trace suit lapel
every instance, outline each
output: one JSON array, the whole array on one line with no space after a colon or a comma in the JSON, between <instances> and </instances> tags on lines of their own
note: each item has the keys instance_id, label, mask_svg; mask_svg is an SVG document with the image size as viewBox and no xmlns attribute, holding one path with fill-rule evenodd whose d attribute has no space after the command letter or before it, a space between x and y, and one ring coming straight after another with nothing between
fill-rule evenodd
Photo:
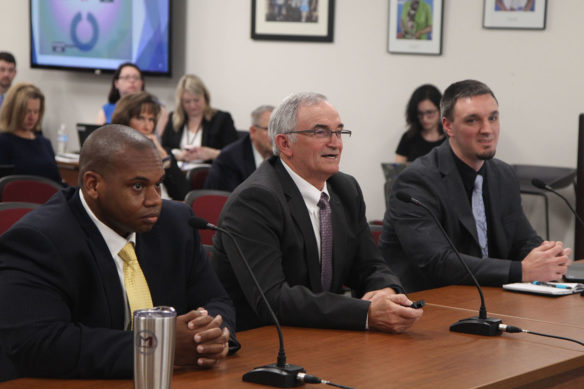
<instances>
[{"instance_id":1,"label":"suit lapel","mask_svg":"<svg viewBox=\"0 0 584 389\"><path fill-rule=\"evenodd\" d=\"M123 292L116 266L105 241L97 228L84 209L79 196L79 191L78 189L68 203L86 237L86 243L90 250L97 267L100 272L100 277L102 280L103 292L107 300L107 306L110 310L111 328L124 329L124 305Z\"/></svg>"},{"instance_id":2,"label":"suit lapel","mask_svg":"<svg viewBox=\"0 0 584 389\"><path fill-rule=\"evenodd\" d=\"M329 185L327 185L330 196L330 202L332 218L333 232L333 278L331 284L331 290L336 290L340 283L338 278L342 273L342 266L343 262L341 258L347 253L347 244L348 240L346 232L348 228L346 221L344 217L343 208L339 198Z\"/></svg>"},{"instance_id":3,"label":"suit lapel","mask_svg":"<svg viewBox=\"0 0 584 389\"><path fill-rule=\"evenodd\" d=\"M291 216L296 226L298 233L303 236L304 246L304 258L306 258L306 262L311 290L318 293L322 291L322 287L320 277L321 272L318 249L315 236L314 231L306 205L298 189L279 159L275 166L280 178L282 185L283 191L288 201Z\"/></svg>"},{"instance_id":4,"label":"suit lapel","mask_svg":"<svg viewBox=\"0 0 584 389\"><path fill-rule=\"evenodd\" d=\"M478 237L474 217L460 175L455 163L453 153L447 140L440 148L438 156L440 169L442 176L443 183L442 187L445 188L448 205L447 210L454 213L462 225L471 235L475 241L476 245L479 245Z\"/></svg>"}]
</instances>

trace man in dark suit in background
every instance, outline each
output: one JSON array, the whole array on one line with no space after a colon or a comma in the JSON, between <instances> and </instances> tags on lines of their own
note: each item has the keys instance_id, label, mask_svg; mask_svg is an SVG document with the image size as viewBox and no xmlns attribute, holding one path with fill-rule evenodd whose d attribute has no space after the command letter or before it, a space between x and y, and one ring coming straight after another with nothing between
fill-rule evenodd
<instances>
[{"instance_id":1,"label":"man in dark suit in background","mask_svg":"<svg viewBox=\"0 0 584 389\"><path fill-rule=\"evenodd\" d=\"M211 366L228 353L228 340L235 327L233 306L209 264L201 247L198 235L187 225L192 211L182 203L161 200L160 187L164 173L161 159L153 143L139 132L123 125L109 125L96 130L83 145L80 157L80 188L68 188L56 194L45 204L25 216L0 238L0 340L9 363L2 366L4 379L25 376L73 378L131 378L133 370L132 305L136 301L126 285L126 261L120 251L125 246L134 247L139 264L138 271L146 282L146 293L152 302L141 307L168 305L177 310L175 365Z\"/></svg>"},{"instance_id":2,"label":"man in dark suit in background","mask_svg":"<svg viewBox=\"0 0 584 389\"><path fill-rule=\"evenodd\" d=\"M470 284L472 280L459 261L431 217L422 207L403 202L396 198L396 193L402 191L423 203L431 209L480 283L486 285L499 285L507 283L538 280L547 281L559 279L566 272L570 250L563 248L562 242L543 242L530 225L522 209L518 182L512 167L494 157L498 140L500 123L498 102L490 88L479 81L465 80L451 85L444 93L441 103L442 124L449 140L427 155L418 159L400 174L393 185L391 198L384 219L380 247L388 264L400 277L407 292L411 292L453 284Z\"/></svg>"},{"instance_id":3,"label":"man in dark suit in background","mask_svg":"<svg viewBox=\"0 0 584 389\"><path fill-rule=\"evenodd\" d=\"M343 144L342 135L347 140L351 132L345 129L335 108L321 94L301 93L287 97L273 112L269 124L269 132L275 155L264 163L232 193L223 210L219 222L222 227L233 232L281 324L323 328L370 329L402 333L422 315L422 311L410 308L411 301L403 294L399 281L390 271L377 249L365 217L365 205L361 191L355 179L338 171ZM214 240L215 253L212 262L219 277L235 304L239 330L273 323L272 319L232 242L225 234L218 232ZM356 298L343 295L343 286L350 287Z\"/></svg>"},{"instance_id":4,"label":"man in dark suit in background","mask_svg":"<svg viewBox=\"0 0 584 389\"><path fill-rule=\"evenodd\" d=\"M252 124L249 129L249 133L237 141L225 147L214 161L211 167L205 183L205 188L227 191L231 192L242 182L253 173L260 164L267 158L272 155L272 145L268 133L268 123L274 107L270 105L262 105L254 110L251 115L252 119Z\"/></svg>"}]
</instances>

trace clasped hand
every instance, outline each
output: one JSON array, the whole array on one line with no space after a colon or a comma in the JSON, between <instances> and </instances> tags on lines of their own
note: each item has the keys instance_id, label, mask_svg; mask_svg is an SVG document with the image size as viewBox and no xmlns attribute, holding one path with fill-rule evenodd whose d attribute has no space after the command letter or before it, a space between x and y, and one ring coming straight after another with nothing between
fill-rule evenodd
<instances>
[{"instance_id":1,"label":"clasped hand","mask_svg":"<svg viewBox=\"0 0 584 389\"><path fill-rule=\"evenodd\" d=\"M210 316L204 308L199 308L177 317L176 330L175 365L183 366L188 365L197 365L201 367L211 367L216 364L218 360L225 358L229 349L228 344L230 332L227 328L221 328L222 321L222 317L218 315L214 317Z\"/></svg>"},{"instance_id":2,"label":"clasped hand","mask_svg":"<svg viewBox=\"0 0 584 389\"><path fill-rule=\"evenodd\" d=\"M394 290L390 288L386 288L380 290L372 291L365 294L362 299L371 301L368 313L368 323L370 329L393 333L399 333L403 332L410 327L423 315L423 309L415 309L408 307L413 303L403 294L396 294Z\"/></svg>"}]
</instances>

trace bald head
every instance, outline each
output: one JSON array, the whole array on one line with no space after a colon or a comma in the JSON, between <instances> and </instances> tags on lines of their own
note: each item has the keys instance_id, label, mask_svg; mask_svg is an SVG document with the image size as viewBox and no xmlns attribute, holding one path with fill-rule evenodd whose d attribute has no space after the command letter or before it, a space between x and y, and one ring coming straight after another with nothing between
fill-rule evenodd
<instances>
[{"instance_id":1,"label":"bald head","mask_svg":"<svg viewBox=\"0 0 584 389\"><path fill-rule=\"evenodd\" d=\"M119 157L131 150L141 151L146 150L152 150L158 155L156 148L153 142L145 136L126 125L110 124L101 127L92 133L83 144L80 154L79 167L79 179L78 186L83 187L82 182L84 173L88 171L94 171L103 175L114 169L118 168Z\"/></svg>"}]
</instances>

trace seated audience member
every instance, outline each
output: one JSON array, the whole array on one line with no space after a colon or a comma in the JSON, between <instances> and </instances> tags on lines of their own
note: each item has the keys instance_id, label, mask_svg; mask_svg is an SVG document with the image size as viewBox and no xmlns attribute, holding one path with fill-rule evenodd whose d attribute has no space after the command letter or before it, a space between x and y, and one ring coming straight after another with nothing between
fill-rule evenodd
<instances>
[{"instance_id":1,"label":"seated audience member","mask_svg":"<svg viewBox=\"0 0 584 389\"><path fill-rule=\"evenodd\" d=\"M407 292L439 287L454 284L471 284L472 280L459 261L430 215L422 207L400 201L396 196L396 192L405 192L431 209L477 279L482 285L499 285L515 282L559 280L566 271L570 250L563 248L562 242L543 242L530 225L522 209L518 181L512 167L494 158L500 130L500 116L498 103L491 89L480 81L466 80L449 85L441 101L442 124L449 140L415 161L396 178L384 220L380 246L388 264L399 276Z\"/></svg>"},{"instance_id":2,"label":"seated audience member","mask_svg":"<svg viewBox=\"0 0 584 389\"><path fill-rule=\"evenodd\" d=\"M124 96L141 91L145 90L145 83L143 75L138 66L129 62L121 64L114 73L108 97L108 102L102 106L98 114L97 120L97 124L105 124L112 123L111 119L117 103ZM161 105L161 116L159 119L165 121L168 115L168 111ZM157 128L157 133L161 132L162 128Z\"/></svg>"},{"instance_id":3,"label":"seated audience member","mask_svg":"<svg viewBox=\"0 0 584 389\"><path fill-rule=\"evenodd\" d=\"M400 163L410 162L421 156L426 154L445 140L444 132L442 127L439 109L440 101L442 96L439 90L434 86L429 84L425 84L417 88L413 93L406 108L406 120L408 127L407 131L403 135L397 148L395 162Z\"/></svg>"},{"instance_id":4,"label":"seated audience member","mask_svg":"<svg viewBox=\"0 0 584 389\"><path fill-rule=\"evenodd\" d=\"M235 318L232 304L209 264L198 235L187 223L193 212L183 203L161 200L160 185L164 172L160 157L153 142L133 129L119 125L107 125L93 132L83 145L80 156L79 188L63 189L48 202L25 216L0 237L0 345L10 363L0 367L4 372L3 378L28 377L87 378L133 378L133 351L132 314L134 310L156 306L172 306L177 310L175 366L211 366L228 354L228 339L234 330ZM141 286L144 293L136 294L132 284Z\"/></svg>"},{"instance_id":5,"label":"seated audience member","mask_svg":"<svg viewBox=\"0 0 584 389\"><path fill-rule=\"evenodd\" d=\"M179 80L175 94L175 111L170 114L163 131L162 138L162 144L166 149L171 150L178 160L185 161L211 161L215 159L222 148L238 139L233 120L229 113L215 109L210 106L210 95L206 87L196 75L185 75Z\"/></svg>"},{"instance_id":6,"label":"seated audience member","mask_svg":"<svg viewBox=\"0 0 584 389\"><path fill-rule=\"evenodd\" d=\"M268 133L268 124L271 113L275 107L269 105L263 105L252 111L252 124L247 135L225 147L214 161L209 171L205 186L206 189L212 189L228 191L232 191L242 182L253 173L258 166L266 159L272 155L272 145Z\"/></svg>"},{"instance_id":7,"label":"seated audience member","mask_svg":"<svg viewBox=\"0 0 584 389\"><path fill-rule=\"evenodd\" d=\"M344 136L346 140L352 133L344 128L338 113L322 94L300 93L289 96L273 111L269 124L269 132L275 155L260 165L251 176L235 189L225 205L218 224L233 232L279 320L284 325L362 330L371 329L392 332L403 332L422 315L422 311L410 308L411 301L404 295L399 281L388 268L377 248L365 217L365 203L359 186L354 177L338 172ZM240 330L271 324L272 320L232 241L219 231L214 240L215 255L212 262L219 277L234 302ZM343 285L351 288L356 298L343 295Z\"/></svg>"},{"instance_id":8,"label":"seated audience member","mask_svg":"<svg viewBox=\"0 0 584 389\"><path fill-rule=\"evenodd\" d=\"M12 54L8 52L2 51L0 54L0 107L1 107L6 96L7 91L11 86L13 80L17 73L16 66L16 62L15 58Z\"/></svg>"},{"instance_id":9,"label":"seated audience member","mask_svg":"<svg viewBox=\"0 0 584 389\"><path fill-rule=\"evenodd\" d=\"M42 92L35 86L29 83L19 83L12 87L9 91L0 110L0 164L14 165L13 174L35 175L48 178L58 183L63 183L55 160L55 155L50 141L41 134L41 124L45 108L45 98Z\"/></svg>"},{"instance_id":10,"label":"seated audience member","mask_svg":"<svg viewBox=\"0 0 584 389\"><path fill-rule=\"evenodd\" d=\"M179 201L183 201L190 188L184 173L177 165L175 158L162 147L154 131L160 111L160 107L155 97L146 92L139 92L125 96L120 99L112 116L112 123L128 126L140 132L152 141L161 157L165 174L162 189L162 197L166 199L171 198Z\"/></svg>"}]
</instances>

